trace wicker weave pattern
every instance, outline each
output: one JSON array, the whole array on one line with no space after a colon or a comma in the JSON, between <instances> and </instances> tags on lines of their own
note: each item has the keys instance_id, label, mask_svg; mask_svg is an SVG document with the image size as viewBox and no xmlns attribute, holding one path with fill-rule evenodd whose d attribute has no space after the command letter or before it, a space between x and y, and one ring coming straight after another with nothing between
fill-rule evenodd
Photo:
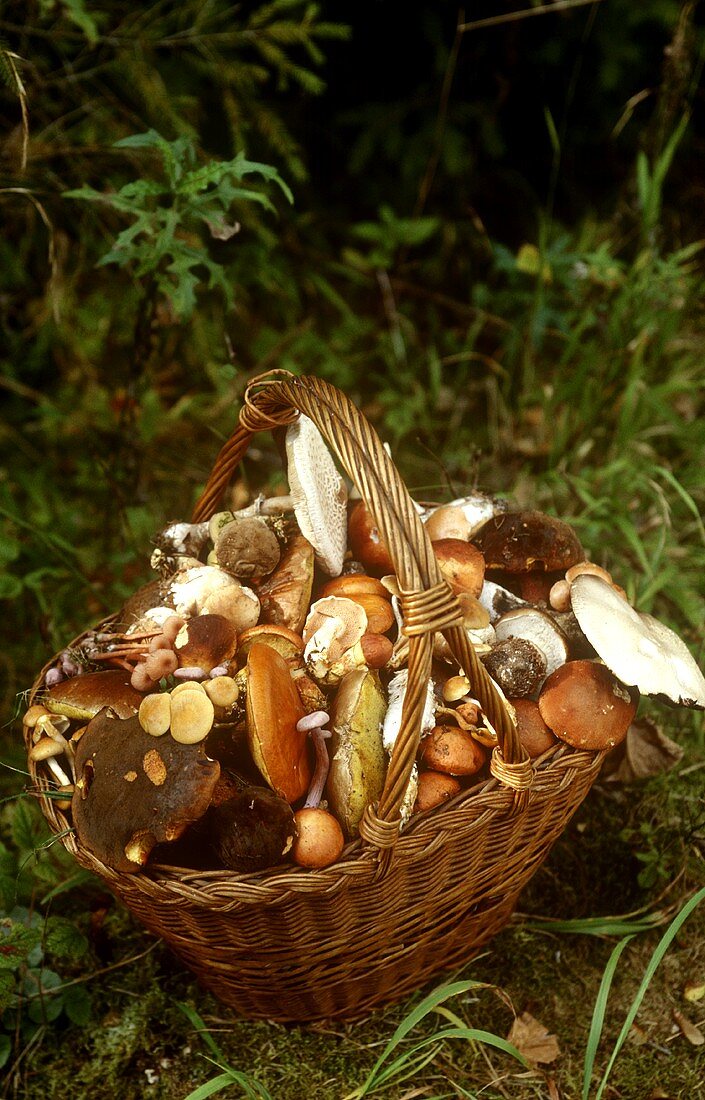
<instances>
[{"instance_id":1,"label":"wicker weave pattern","mask_svg":"<svg viewBox=\"0 0 705 1100\"><path fill-rule=\"evenodd\" d=\"M528 763L508 712L459 625L458 603L442 579L429 541L401 479L373 430L342 394L324 382L278 373L251 383L237 429L222 450L194 514L194 521L212 516L255 431L291 423L302 410L318 425L346 470L354 478L392 556L404 595L405 631L409 639L409 683L400 732L379 806L368 806L361 828L362 839L348 845L339 863L318 872L284 865L253 875L152 866L138 876L115 873L78 846L68 820L47 797L41 803L50 827L83 866L97 873L147 927L159 935L217 996L246 1016L286 1021L359 1017L375 1007L405 997L429 977L464 962L507 922L520 892L591 787L603 756L560 747ZM500 737L489 778L432 812L418 816L400 833L398 815L416 753L434 632L441 629ZM30 762L31 776L41 790L48 788L47 773ZM44 669L35 682L32 699L43 683Z\"/></svg>"}]
</instances>

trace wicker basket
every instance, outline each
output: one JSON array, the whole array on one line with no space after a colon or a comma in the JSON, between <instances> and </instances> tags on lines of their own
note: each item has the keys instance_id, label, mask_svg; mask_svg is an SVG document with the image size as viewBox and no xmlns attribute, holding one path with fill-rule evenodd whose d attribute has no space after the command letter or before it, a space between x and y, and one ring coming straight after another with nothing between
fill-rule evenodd
<instances>
[{"instance_id":1,"label":"wicker basket","mask_svg":"<svg viewBox=\"0 0 705 1100\"><path fill-rule=\"evenodd\" d=\"M402 481L375 432L345 396L324 381L276 372L250 384L235 432L220 454L194 514L194 522L211 517L254 432L287 425L302 411L316 423L371 511L396 566L409 645L409 682L401 728L379 804L368 807L361 825L361 838L347 846L340 861L320 872L285 865L254 874L196 872L157 864L134 876L115 872L78 846L69 821L45 796L41 806L52 829L82 866L98 874L147 928L162 937L207 988L246 1017L286 1021L360 1017L376 1007L399 1000L430 978L467 960L506 923L525 884L543 860L597 776L604 755L558 747L529 763L506 709L461 628L458 604L439 572L431 545ZM399 811L416 754L425 692L430 673L433 633L442 630L498 734L499 746L492 753L490 777L433 811L415 816L400 833ZM29 762L33 778L43 790L50 786L45 771ZM32 698L43 685L43 672L35 682Z\"/></svg>"}]
</instances>

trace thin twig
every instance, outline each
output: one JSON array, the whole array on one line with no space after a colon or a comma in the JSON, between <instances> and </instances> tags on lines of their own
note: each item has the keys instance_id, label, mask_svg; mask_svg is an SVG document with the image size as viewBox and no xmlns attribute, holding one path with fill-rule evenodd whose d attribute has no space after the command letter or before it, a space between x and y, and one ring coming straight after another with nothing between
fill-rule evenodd
<instances>
[{"instance_id":1,"label":"thin twig","mask_svg":"<svg viewBox=\"0 0 705 1100\"><path fill-rule=\"evenodd\" d=\"M534 8L522 9L518 11L490 17L459 25L457 31L462 33L472 30L503 24L520 21L524 19L594 4L604 2L604 0L554 0L554 2Z\"/></svg>"}]
</instances>

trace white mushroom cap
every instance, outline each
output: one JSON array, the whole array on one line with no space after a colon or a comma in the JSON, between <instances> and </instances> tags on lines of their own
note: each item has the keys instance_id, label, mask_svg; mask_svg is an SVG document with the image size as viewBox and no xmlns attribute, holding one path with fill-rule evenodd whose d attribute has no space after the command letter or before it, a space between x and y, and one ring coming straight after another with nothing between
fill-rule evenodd
<instances>
[{"instance_id":1,"label":"white mushroom cap","mask_svg":"<svg viewBox=\"0 0 705 1100\"><path fill-rule=\"evenodd\" d=\"M295 515L301 532L314 548L318 564L328 575L338 576L342 570L347 541L347 490L321 434L311 420L302 414L296 422L288 427L286 435L287 472Z\"/></svg>"},{"instance_id":2,"label":"white mushroom cap","mask_svg":"<svg viewBox=\"0 0 705 1100\"><path fill-rule=\"evenodd\" d=\"M571 601L574 613L586 637L604 663L625 685L636 686L643 695L662 695L674 702L687 706L705 708L705 679L685 644L672 630L648 614L638 612L603 579L595 575L581 574L571 583Z\"/></svg>"},{"instance_id":3,"label":"white mushroom cap","mask_svg":"<svg viewBox=\"0 0 705 1100\"><path fill-rule=\"evenodd\" d=\"M304 657L307 666L315 678L327 682L336 682L345 672L365 664L361 648L357 655L353 652L368 627L367 614L362 606L347 598L330 596L316 601L311 607L302 633L305 642ZM334 669L333 679L329 680L330 674ZM342 661L347 653L349 659Z\"/></svg>"},{"instance_id":4,"label":"white mushroom cap","mask_svg":"<svg viewBox=\"0 0 705 1100\"><path fill-rule=\"evenodd\" d=\"M528 607L510 611L501 617L495 624L496 637L499 642L511 638L522 638L534 644L546 657L547 667L546 678L567 661L569 653L567 640L563 632L549 615L538 609Z\"/></svg>"}]
</instances>

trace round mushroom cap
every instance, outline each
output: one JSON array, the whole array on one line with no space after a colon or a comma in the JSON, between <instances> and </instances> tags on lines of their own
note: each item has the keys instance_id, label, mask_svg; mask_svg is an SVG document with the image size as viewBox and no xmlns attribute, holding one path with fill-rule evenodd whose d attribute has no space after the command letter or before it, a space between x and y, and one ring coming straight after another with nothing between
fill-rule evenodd
<instances>
[{"instance_id":1,"label":"round mushroom cap","mask_svg":"<svg viewBox=\"0 0 705 1100\"><path fill-rule=\"evenodd\" d=\"M668 627L650 615L637 612L607 581L596 575L580 574L572 581L570 591L572 609L585 636L608 668L625 684L637 687L641 694L663 696L674 703L697 708L705 708L705 679L683 641Z\"/></svg>"},{"instance_id":2,"label":"round mushroom cap","mask_svg":"<svg viewBox=\"0 0 705 1100\"><path fill-rule=\"evenodd\" d=\"M295 515L301 532L314 548L316 559L322 570L333 577L341 573L346 548L347 490L321 434L311 419L302 414L297 421L289 426L286 433L287 472Z\"/></svg>"},{"instance_id":3,"label":"round mushroom cap","mask_svg":"<svg viewBox=\"0 0 705 1100\"><path fill-rule=\"evenodd\" d=\"M341 855L345 841L341 826L333 815L320 808L304 808L297 811L294 818L296 834L292 850L292 859L301 866L316 869L324 868L335 862Z\"/></svg>"},{"instance_id":4,"label":"round mushroom cap","mask_svg":"<svg viewBox=\"0 0 705 1100\"><path fill-rule=\"evenodd\" d=\"M432 546L442 574L451 586L455 594L467 593L477 598L482 591L485 569L483 554L472 544L456 538L442 538L432 542Z\"/></svg>"},{"instance_id":5,"label":"round mushroom cap","mask_svg":"<svg viewBox=\"0 0 705 1100\"><path fill-rule=\"evenodd\" d=\"M560 739L577 748L595 750L611 748L623 740L636 713L639 696L637 691L622 684L605 665L587 660L578 660L566 663L555 671L545 682L538 700L540 713L550 730Z\"/></svg>"},{"instance_id":6,"label":"round mushroom cap","mask_svg":"<svg viewBox=\"0 0 705 1100\"><path fill-rule=\"evenodd\" d=\"M280 559L279 543L274 533L264 520L256 517L238 517L223 526L219 532L215 544L215 552L219 566L239 578L258 579L268 576L277 565Z\"/></svg>"},{"instance_id":7,"label":"round mushroom cap","mask_svg":"<svg viewBox=\"0 0 705 1100\"><path fill-rule=\"evenodd\" d=\"M308 651L310 643L319 630L326 630L326 657L331 663L339 659L345 651L355 645L368 630L367 614L360 604L348 598L329 596L315 602L311 607L304 628L303 637Z\"/></svg>"},{"instance_id":8,"label":"round mushroom cap","mask_svg":"<svg viewBox=\"0 0 705 1100\"><path fill-rule=\"evenodd\" d=\"M351 511L348 521L348 538L350 549L354 557L371 573L378 576L395 573L395 568L387 548L382 541L380 532L364 502L360 500Z\"/></svg>"},{"instance_id":9,"label":"round mushroom cap","mask_svg":"<svg viewBox=\"0 0 705 1100\"><path fill-rule=\"evenodd\" d=\"M487 655L482 658L483 663L489 674L505 694L521 697L533 695L538 689L546 677L547 664L545 655L534 643L523 637L509 637L497 643Z\"/></svg>"},{"instance_id":10,"label":"round mushroom cap","mask_svg":"<svg viewBox=\"0 0 705 1100\"><path fill-rule=\"evenodd\" d=\"M255 644L250 651L247 664L247 714L248 742L253 759L264 778L276 793L290 803L297 802L308 790L312 772L307 733L296 730L297 724L304 715L304 710L286 661L269 645Z\"/></svg>"},{"instance_id":11,"label":"round mushroom cap","mask_svg":"<svg viewBox=\"0 0 705 1100\"><path fill-rule=\"evenodd\" d=\"M514 709L519 738L522 745L532 759L541 755L549 749L558 744L558 740L543 719L537 702L526 698L515 698L507 699Z\"/></svg>"},{"instance_id":12,"label":"round mushroom cap","mask_svg":"<svg viewBox=\"0 0 705 1100\"><path fill-rule=\"evenodd\" d=\"M575 532L563 521L538 511L520 511L498 515L489 520L474 538L474 543L483 553L487 569L501 569L509 573L520 573L532 570L554 571L566 569L584 559L585 555Z\"/></svg>"}]
</instances>

